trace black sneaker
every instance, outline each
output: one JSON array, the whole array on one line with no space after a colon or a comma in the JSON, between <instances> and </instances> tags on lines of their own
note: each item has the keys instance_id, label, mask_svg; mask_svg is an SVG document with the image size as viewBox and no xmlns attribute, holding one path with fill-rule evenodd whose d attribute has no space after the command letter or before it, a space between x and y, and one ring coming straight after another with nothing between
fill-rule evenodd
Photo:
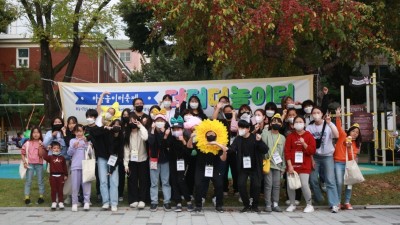
<instances>
[{"instance_id":1,"label":"black sneaker","mask_svg":"<svg viewBox=\"0 0 400 225\"><path fill-rule=\"evenodd\" d=\"M251 210L253 212L258 213L261 211L257 208L259 207L252 207Z\"/></svg>"},{"instance_id":2,"label":"black sneaker","mask_svg":"<svg viewBox=\"0 0 400 225\"><path fill-rule=\"evenodd\" d=\"M156 204L151 204L150 209L150 211L154 212L157 211L158 205Z\"/></svg>"},{"instance_id":3,"label":"black sneaker","mask_svg":"<svg viewBox=\"0 0 400 225\"><path fill-rule=\"evenodd\" d=\"M240 212L242 213L246 213L251 211L251 208L248 206L244 207Z\"/></svg>"},{"instance_id":4,"label":"black sneaker","mask_svg":"<svg viewBox=\"0 0 400 225\"><path fill-rule=\"evenodd\" d=\"M170 203L167 203L163 205L164 211L168 211L166 212L171 211L171 207Z\"/></svg>"},{"instance_id":5,"label":"black sneaker","mask_svg":"<svg viewBox=\"0 0 400 225\"><path fill-rule=\"evenodd\" d=\"M224 209L221 207L216 207L216 211L220 213L224 213Z\"/></svg>"},{"instance_id":6,"label":"black sneaker","mask_svg":"<svg viewBox=\"0 0 400 225\"><path fill-rule=\"evenodd\" d=\"M179 202L179 204L177 204L175 210L173 211L178 212L182 212L182 206Z\"/></svg>"},{"instance_id":7,"label":"black sneaker","mask_svg":"<svg viewBox=\"0 0 400 225\"><path fill-rule=\"evenodd\" d=\"M202 208L200 207L196 207L193 211L197 213L200 213L202 210Z\"/></svg>"},{"instance_id":8,"label":"black sneaker","mask_svg":"<svg viewBox=\"0 0 400 225\"><path fill-rule=\"evenodd\" d=\"M31 204L31 200L29 199L25 199L25 204L27 205Z\"/></svg>"},{"instance_id":9,"label":"black sneaker","mask_svg":"<svg viewBox=\"0 0 400 225\"><path fill-rule=\"evenodd\" d=\"M188 204L187 206L187 210L188 212L192 212L194 209L194 208L193 204Z\"/></svg>"},{"instance_id":10,"label":"black sneaker","mask_svg":"<svg viewBox=\"0 0 400 225\"><path fill-rule=\"evenodd\" d=\"M37 203L37 204L41 204L44 203L44 199L42 198L38 198Z\"/></svg>"}]
</instances>

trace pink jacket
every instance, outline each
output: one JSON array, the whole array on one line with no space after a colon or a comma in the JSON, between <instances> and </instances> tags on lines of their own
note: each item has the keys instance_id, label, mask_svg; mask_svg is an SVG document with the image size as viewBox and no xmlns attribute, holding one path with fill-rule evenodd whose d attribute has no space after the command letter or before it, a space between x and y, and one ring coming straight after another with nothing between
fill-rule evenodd
<instances>
[{"instance_id":1,"label":"pink jacket","mask_svg":"<svg viewBox=\"0 0 400 225\"><path fill-rule=\"evenodd\" d=\"M28 149L28 163L31 164L43 164L43 158L39 156L39 148L43 148L43 146L40 146L39 141L37 140L30 140L26 142L25 143L21 149L21 155L27 156L26 155L26 149Z\"/></svg>"}]
</instances>

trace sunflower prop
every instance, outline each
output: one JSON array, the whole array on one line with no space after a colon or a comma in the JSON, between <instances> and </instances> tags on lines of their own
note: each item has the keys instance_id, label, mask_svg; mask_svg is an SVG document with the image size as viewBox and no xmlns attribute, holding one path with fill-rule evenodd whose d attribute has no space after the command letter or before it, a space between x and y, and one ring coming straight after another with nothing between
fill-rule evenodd
<instances>
[{"instance_id":1,"label":"sunflower prop","mask_svg":"<svg viewBox=\"0 0 400 225\"><path fill-rule=\"evenodd\" d=\"M101 106L101 108L103 112L102 115L104 119L104 116L107 112L109 108L113 108L115 111L115 113L111 119L111 121L115 121L113 120L121 118L122 114L122 113L119 109L119 104L118 102L114 102L112 106L111 107L107 106Z\"/></svg>"},{"instance_id":2,"label":"sunflower prop","mask_svg":"<svg viewBox=\"0 0 400 225\"><path fill-rule=\"evenodd\" d=\"M207 119L207 120L202 121L199 125L195 127L195 131L197 140L197 146L200 151L206 154L209 153L213 153L211 154L217 155L220 149L221 148L215 145L209 145L206 136L207 132L212 131L216 134L216 142L217 142L222 145L227 145L228 143L228 133L226 128L223 124L223 123L217 120L211 120Z\"/></svg>"}]
</instances>

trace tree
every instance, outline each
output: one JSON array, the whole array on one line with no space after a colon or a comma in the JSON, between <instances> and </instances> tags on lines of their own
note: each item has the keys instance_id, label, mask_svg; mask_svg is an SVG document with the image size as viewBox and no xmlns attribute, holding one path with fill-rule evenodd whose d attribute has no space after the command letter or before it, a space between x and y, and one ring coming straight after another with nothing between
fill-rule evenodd
<instances>
[{"instance_id":1,"label":"tree","mask_svg":"<svg viewBox=\"0 0 400 225\"><path fill-rule=\"evenodd\" d=\"M113 37L117 26L111 26L114 21L113 15L115 15L114 7L108 7L110 0L79 0L75 1L71 0L19 0L23 7L24 13L29 20L33 33L33 40L40 43L40 63L39 70L41 75L46 113L46 118L51 118L58 114L58 107L56 104L56 97L53 90L52 84L47 80L54 80L56 74L66 67L66 72L62 77L64 82L70 82L72 78L74 69L81 50L81 46L84 45L89 47L98 46L98 43L104 40L106 34ZM68 49L66 56L59 62L53 62L51 49L58 49L62 47Z\"/></svg>"},{"instance_id":2,"label":"tree","mask_svg":"<svg viewBox=\"0 0 400 225\"><path fill-rule=\"evenodd\" d=\"M305 73L316 73L319 67L324 72L341 63L353 64L378 55L388 56L392 63L398 64L400 60L399 53L392 48L383 29L382 22L374 16L374 7L354 0L339 0L335 1L325 0L255 0L251 1L235 0L208 0L204 1L190 0L138 0L142 4L152 10L155 18L151 25L152 36L157 37L173 30L176 44L176 53L181 56L186 56L193 52L198 55L204 54L208 55L208 60L214 62L215 73L225 68L232 68L237 78L243 75L261 76L271 69L271 62L283 62L294 65L299 68Z\"/></svg>"},{"instance_id":3,"label":"tree","mask_svg":"<svg viewBox=\"0 0 400 225\"><path fill-rule=\"evenodd\" d=\"M17 19L17 15L18 15L16 7L10 4L5 0L0 0L0 33L2 32L6 32L7 30L8 25L12 22Z\"/></svg>"}]
</instances>

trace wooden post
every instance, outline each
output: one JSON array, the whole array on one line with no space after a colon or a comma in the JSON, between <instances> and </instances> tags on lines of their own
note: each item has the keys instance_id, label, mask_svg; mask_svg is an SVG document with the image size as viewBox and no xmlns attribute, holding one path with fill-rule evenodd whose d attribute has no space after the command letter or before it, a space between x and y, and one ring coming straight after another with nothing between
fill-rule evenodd
<instances>
[{"instance_id":1,"label":"wooden post","mask_svg":"<svg viewBox=\"0 0 400 225\"><path fill-rule=\"evenodd\" d=\"M385 140L386 142L385 134L386 136L385 131L385 113L381 113L381 144L382 156L382 160L383 166L386 166L386 145Z\"/></svg>"},{"instance_id":2,"label":"wooden post","mask_svg":"<svg viewBox=\"0 0 400 225\"><path fill-rule=\"evenodd\" d=\"M378 131L377 133L378 127L378 121L377 116L378 118L377 109L377 99L376 80L376 73L373 73L372 76L373 97L373 120L374 138L374 142L375 142L374 146L378 146L379 142ZM378 159L378 152L376 147L375 149L375 165L377 165ZM384 123L384 120L383 121Z\"/></svg>"}]
</instances>

